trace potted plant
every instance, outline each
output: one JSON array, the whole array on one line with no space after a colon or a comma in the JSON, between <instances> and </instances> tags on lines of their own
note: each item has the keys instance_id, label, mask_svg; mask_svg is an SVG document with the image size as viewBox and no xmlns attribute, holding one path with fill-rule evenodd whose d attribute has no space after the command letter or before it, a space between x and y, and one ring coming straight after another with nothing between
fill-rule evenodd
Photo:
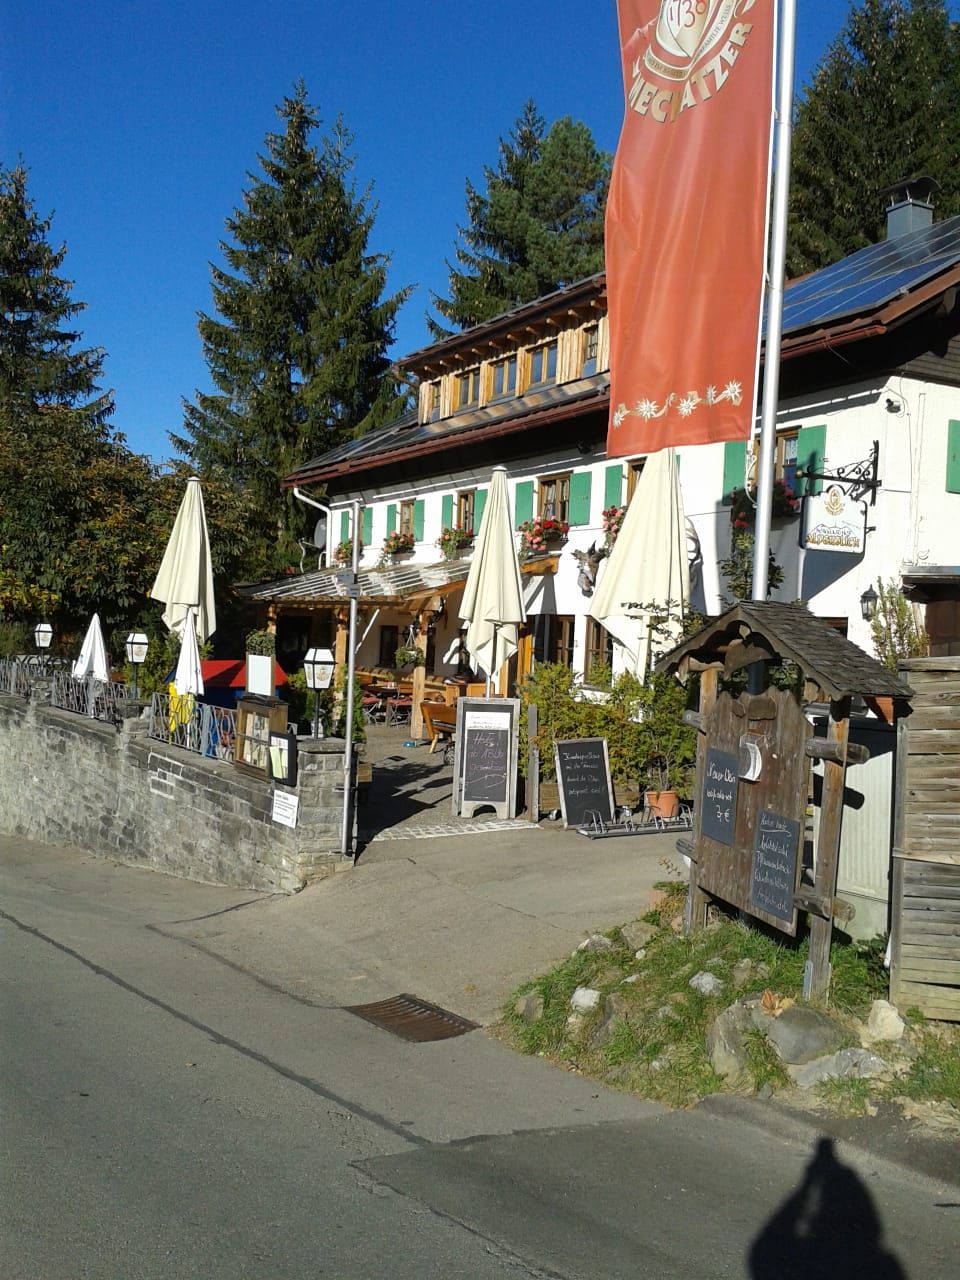
<instances>
[{"instance_id":1,"label":"potted plant","mask_svg":"<svg viewBox=\"0 0 960 1280\"><path fill-rule=\"evenodd\" d=\"M394 663L395 669L399 672L412 668L420 667L425 665L425 654L413 644L406 643L399 646L395 652Z\"/></svg>"},{"instance_id":2,"label":"potted plant","mask_svg":"<svg viewBox=\"0 0 960 1280\"><path fill-rule=\"evenodd\" d=\"M686 705L686 691L674 677L651 672L640 693L642 767L646 805L657 815L666 818L675 817L679 809L680 794L686 791L690 768L696 754L696 732L682 720Z\"/></svg>"},{"instance_id":3,"label":"potted plant","mask_svg":"<svg viewBox=\"0 0 960 1280\"><path fill-rule=\"evenodd\" d=\"M389 556L393 556L411 552L414 547L414 538L412 533L393 532L387 535L383 542L383 554Z\"/></svg>"},{"instance_id":4,"label":"potted plant","mask_svg":"<svg viewBox=\"0 0 960 1280\"><path fill-rule=\"evenodd\" d=\"M471 529L444 528L437 540L436 544L443 554L445 559L451 560L458 558L459 554L473 542L475 532Z\"/></svg>"},{"instance_id":5,"label":"potted plant","mask_svg":"<svg viewBox=\"0 0 960 1280\"><path fill-rule=\"evenodd\" d=\"M346 539L337 544L333 555L334 563L341 566L348 566L352 565L353 555L353 543L352 539ZM360 551L362 555L363 545L361 541L360 546Z\"/></svg>"},{"instance_id":6,"label":"potted plant","mask_svg":"<svg viewBox=\"0 0 960 1280\"><path fill-rule=\"evenodd\" d=\"M569 528L568 522L546 517L536 517L521 524L518 530L521 536L520 552L524 556L545 552L552 546L560 545L565 541Z\"/></svg>"},{"instance_id":7,"label":"potted plant","mask_svg":"<svg viewBox=\"0 0 960 1280\"><path fill-rule=\"evenodd\" d=\"M756 489L735 489L730 494L730 516L734 529L741 530L751 527L756 521ZM795 516L801 511L801 500L797 497L794 489L781 480L775 480L773 488L771 513L774 518Z\"/></svg>"},{"instance_id":8,"label":"potted plant","mask_svg":"<svg viewBox=\"0 0 960 1280\"><path fill-rule=\"evenodd\" d=\"M614 505L602 511L602 524L604 535L604 545L607 550L612 549L620 532L627 507Z\"/></svg>"}]
</instances>

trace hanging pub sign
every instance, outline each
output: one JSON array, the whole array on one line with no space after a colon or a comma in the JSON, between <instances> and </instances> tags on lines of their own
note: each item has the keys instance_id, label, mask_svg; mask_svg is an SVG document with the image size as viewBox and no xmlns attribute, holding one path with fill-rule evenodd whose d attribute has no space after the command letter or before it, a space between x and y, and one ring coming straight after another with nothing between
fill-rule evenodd
<instances>
[{"instance_id":1,"label":"hanging pub sign","mask_svg":"<svg viewBox=\"0 0 960 1280\"><path fill-rule=\"evenodd\" d=\"M866 507L862 502L851 500L839 485L834 484L818 495L808 497L805 501L805 528L803 544L806 549L861 554L865 545L866 519Z\"/></svg>"}]
</instances>

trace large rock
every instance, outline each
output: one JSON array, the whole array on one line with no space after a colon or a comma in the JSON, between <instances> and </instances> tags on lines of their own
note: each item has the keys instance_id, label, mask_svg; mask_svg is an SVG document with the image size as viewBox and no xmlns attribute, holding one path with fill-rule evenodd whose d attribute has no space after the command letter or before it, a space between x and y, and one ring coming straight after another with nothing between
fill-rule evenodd
<instances>
[{"instance_id":1,"label":"large rock","mask_svg":"<svg viewBox=\"0 0 960 1280\"><path fill-rule=\"evenodd\" d=\"M865 1038L867 1043L882 1042L898 1042L902 1037L906 1026L894 1005L885 1000L878 999L873 1002L868 1018Z\"/></svg>"},{"instance_id":2,"label":"large rock","mask_svg":"<svg viewBox=\"0 0 960 1280\"><path fill-rule=\"evenodd\" d=\"M862 1047L850 1047L799 1065L788 1067L788 1074L798 1087L808 1089L829 1079L874 1078L887 1074L889 1068L884 1059Z\"/></svg>"},{"instance_id":3,"label":"large rock","mask_svg":"<svg viewBox=\"0 0 960 1280\"><path fill-rule=\"evenodd\" d=\"M591 1037L590 1043L592 1048L599 1048L609 1040L617 1020L626 1017L631 1007L629 1001L622 995L618 993L611 993L604 998L604 1010L602 1020Z\"/></svg>"},{"instance_id":4,"label":"large rock","mask_svg":"<svg viewBox=\"0 0 960 1280\"><path fill-rule=\"evenodd\" d=\"M570 1001L570 1006L573 1011L582 1013L591 1011L596 1008L601 999L601 991L586 987L576 987Z\"/></svg>"},{"instance_id":5,"label":"large rock","mask_svg":"<svg viewBox=\"0 0 960 1280\"><path fill-rule=\"evenodd\" d=\"M613 949L615 945L609 938L601 934L594 934L587 937L577 948L577 952L596 952L607 951Z\"/></svg>"},{"instance_id":6,"label":"large rock","mask_svg":"<svg viewBox=\"0 0 960 1280\"><path fill-rule=\"evenodd\" d=\"M658 934L658 927L640 920L623 925L621 931L628 946L635 952L644 947Z\"/></svg>"},{"instance_id":7,"label":"large rock","mask_svg":"<svg viewBox=\"0 0 960 1280\"><path fill-rule=\"evenodd\" d=\"M784 1010L779 1017L772 1019L765 1032L783 1062L787 1064L804 1064L839 1049L845 1033L833 1020L817 1010L806 1006L794 1005Z\"/></svg>"},{"instance_id":8,"label":"large rock","mask_svg":"<svg viewBox=\"0 0 960 1280\"><path fill-rule=\"evenodd\" d=\"M707 1033L706 1046L713 1069L734 1089L747 1087L751 1082L745 1045L745 1034L754 1026L750 1012L743 1004L735 1003L720 1013L711 1025Z\"/></svg>"},{"instance_id":9,"label":"large rock","mask_svg":"<svg viewBox=\"0 0 960 1280\"><path fill-rule=\"evenodd\" d=\"M536 1022L542 1017L544 1009L544 1001L542 996L534 990L519 997L515 1003L515 1013L522 1018L527 1025L531 1025Z\"/></svg>"}]
</instances>

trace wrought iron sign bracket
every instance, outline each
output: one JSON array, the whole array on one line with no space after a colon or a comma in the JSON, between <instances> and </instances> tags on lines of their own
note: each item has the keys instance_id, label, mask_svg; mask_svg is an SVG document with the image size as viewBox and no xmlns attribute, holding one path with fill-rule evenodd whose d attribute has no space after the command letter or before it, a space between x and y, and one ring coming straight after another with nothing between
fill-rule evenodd
<instances>
[{"instance_id":1,"label":"wrought iron sign bracket","mask_svg":"<svg viewBox=\"0 0 960 1280\"><path fill-rule=\"evenodd\" d=\"M875 506L877 490L882 486L882 481L878 478L879 442L875 440L870 454L866 459L840 467L833 473L829 473L797 468L796 477L811 480L827 481L845 486L847 495L852 501L858 501L869 493L871 506Z\"/></svg>"}]
</instances>

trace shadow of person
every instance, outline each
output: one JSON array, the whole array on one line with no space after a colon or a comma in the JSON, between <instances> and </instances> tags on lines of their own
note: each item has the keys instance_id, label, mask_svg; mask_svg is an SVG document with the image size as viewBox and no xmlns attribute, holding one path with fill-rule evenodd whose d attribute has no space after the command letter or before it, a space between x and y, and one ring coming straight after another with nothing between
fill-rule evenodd
<instances>
[{"instance_id":1,"label":"shadow of person","mask_svg":"<svg viewBox=\"0 0 960 1280\"><path fill-rule=\"evenodd\" d=\"M855 1172L835 1159L832 1139L821 1139L798 1188L782 1203L753 1242L748 1257L751 1280L907 1280L906 1272L882 1244L882 1224L869 1192Z\"/></svg>"}]
</instances>

